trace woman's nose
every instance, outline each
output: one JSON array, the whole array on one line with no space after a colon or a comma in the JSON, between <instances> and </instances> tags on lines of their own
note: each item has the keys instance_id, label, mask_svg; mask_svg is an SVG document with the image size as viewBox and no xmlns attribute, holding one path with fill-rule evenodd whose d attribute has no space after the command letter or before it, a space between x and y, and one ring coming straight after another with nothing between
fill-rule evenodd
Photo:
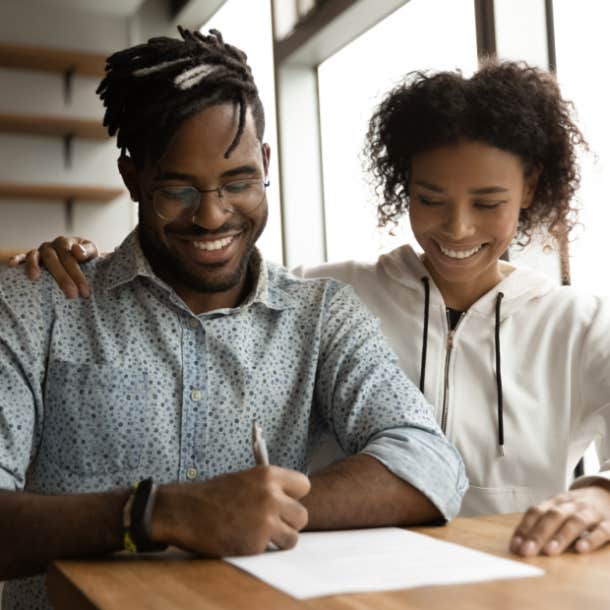
<instances>
[{"instance_id":1,"label":"woman's nose","mask_svg":"<svg viewBox=\"0 0 610 610\"><path fill-rule=\"evenodd\" d=\"M464 206L458 205L448 206L447 215L444 223L444 227L450 237L457 241L473 234L474 230L473 219L468 209Z\"/></svg>"}]
</instances>

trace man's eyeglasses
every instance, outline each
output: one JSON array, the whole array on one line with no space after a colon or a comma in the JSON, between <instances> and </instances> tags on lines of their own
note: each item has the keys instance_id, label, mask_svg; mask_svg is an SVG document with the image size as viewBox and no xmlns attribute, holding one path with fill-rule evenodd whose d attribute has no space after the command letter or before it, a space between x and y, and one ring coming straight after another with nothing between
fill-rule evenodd
<instances>
[{"instance_id":1,"label":"man's eyeglasses","mask_svg":"<svg viewBox=\"0 0 610 610\"><path fill-rule=\"evenodd\" d=\"M191 219L196 215L202 203L204 193L216 193L215 202L224 212L231 213L236 211L246 213L252 211L261 204L265 196L265 190L269 182L261 179L234 180L212 189L200 190L192 186L167 186L156 189L152 192L153 207L158 216L164 220L172 220L182 217Z\"/></svg>"}]
</instances>

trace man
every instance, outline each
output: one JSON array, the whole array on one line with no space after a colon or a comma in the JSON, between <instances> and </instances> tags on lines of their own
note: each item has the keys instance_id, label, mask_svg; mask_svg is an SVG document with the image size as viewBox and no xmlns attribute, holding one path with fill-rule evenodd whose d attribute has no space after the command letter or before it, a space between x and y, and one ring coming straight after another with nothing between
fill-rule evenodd
<instances>
[{"instance_id":1,"label":"man","mask_svg":"<svg viewBox=\"0 0 610 610\"><path fill-rule=\"evenodd\" d=\"M466 486L461 458L441 434L422 396L401 372L373 320L348 288L332 280L301 280L262 260L254 245L266 223L265 187L270 150L263 142L264 114L244 53L224 42L218 31L206 36L180 29L183 40L159 38L111 56L99 91L106 107L105 123L120 147L119 171L139 209L139 226L112 255L87 266L85 273L93 294L87 300L67 301L47 274L34 285L13 269L0 274L0 489L0 580L7 579L2 608L47 608L42 573L53 558L132 550L153 550L169 544L209 556L259 553L271 542L281 548L292 548L300 530L418 523L455 516ZM324 430L331 430L349 457L308 478L305 474L312 451ZM271 466L255 466L251 442L252 421L260 423L267 437Z\"/></svg>"}]
</instances>

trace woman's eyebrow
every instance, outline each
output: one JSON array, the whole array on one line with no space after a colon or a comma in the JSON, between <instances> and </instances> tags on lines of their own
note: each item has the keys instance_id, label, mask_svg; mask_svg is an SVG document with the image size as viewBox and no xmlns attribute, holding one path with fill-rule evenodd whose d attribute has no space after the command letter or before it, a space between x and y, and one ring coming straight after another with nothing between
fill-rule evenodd
<instances>
[{"instance_id":1,"label":"woman's eyebrow","mask_svg":"<svg viewBox=\"0 0 610 610\"><path fill-rule=\"evenodd\" d=\"M503 187L497 186L490 186L486 187L478 188L474 189L470 189L468 192L471 194L475 194L479 195L490 194L503 193L508 192L508 189Z\"/></svg>"},{"instance_id":2,"label":"woman's eyebrow","mask_svg":"<svg viewBox=\"0 0 610 610\"><path fill-rule=\"evenodd\" d=\"M429 182L421 180L417 180L413 182L416 185L421 186L429 190L440 193L445 193L448 191L447 190L441 187Z\"/></svg>"}]
</instances>

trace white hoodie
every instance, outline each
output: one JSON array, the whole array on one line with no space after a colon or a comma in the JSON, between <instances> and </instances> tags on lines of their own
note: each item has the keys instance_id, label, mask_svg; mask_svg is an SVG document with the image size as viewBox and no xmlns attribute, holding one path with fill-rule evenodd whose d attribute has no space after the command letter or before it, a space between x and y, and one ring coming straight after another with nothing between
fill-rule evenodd
<instances>
[{"instance_id":1,"label":"white hoodie","mask_svg":"<svg viewBox=\"0 0 610 610\"><path fill-rule=\"evenodd\" d=\"M600 298L584 295L568 287L556 287L543 273L502 263L506 278L469 308L453 332L449 331L444 300L416 253L407 245L380 257L376 264L349 262L296 271L308 277L333 277L353 285L360 298L381 320L382 328L408 376L418 385L421 377L425 299L423 277L429 278L429 307L424 392L448 438L462 454L471 486L463 501L461 515L521 511L568 488L576 465L591 442L596 440L604 477L610 478L610 306ZM498 401L497 351L500 356L503 417L499 416ZM499 344L497 350L495 336L497 294L504 293L499 308ZM503 420L503 456L499 441L499 420Z\"/></svg>"}]
</instances>

